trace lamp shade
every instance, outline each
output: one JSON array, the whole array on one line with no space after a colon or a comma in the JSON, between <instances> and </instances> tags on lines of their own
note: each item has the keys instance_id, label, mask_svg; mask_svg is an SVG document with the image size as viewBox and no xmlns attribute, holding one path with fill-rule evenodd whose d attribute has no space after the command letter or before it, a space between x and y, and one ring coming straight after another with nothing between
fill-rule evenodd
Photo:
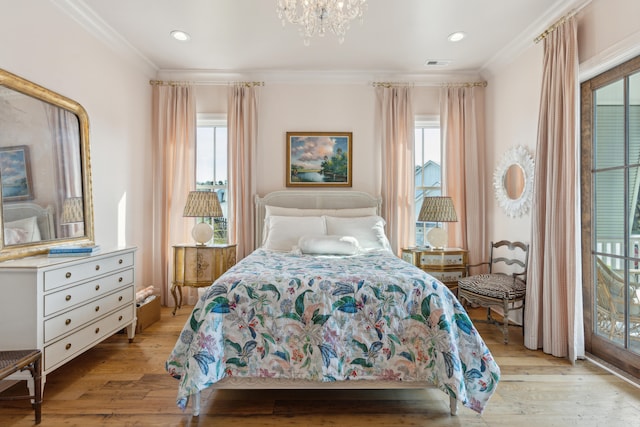
<instances>
[{"instance_id":1,"label":"lamp shade","mask_svg":"<svg viewBox=\"0 0 640 427\"><path fill-rule=\"evenodd\" d=\"M207 191L191 191L188 196L183 215L185 217L222 217L223 213L216 193Z\"/></svg>"},{"instance_id":2,"label":"lamp shade","mask_svg":"<svg viewBox=\"0 0 640 427\"><path fill-rule=\"evenodd\" d=\"M426 197L424 198L418 218L418 221L425 222L457 222L457 216L453 202L451 197L443 196L438 196L436 197Z\"/></svg>"},{"instance_id":3,"label":"lamp shade","mask_svg":"<svg viewBox=\"0 0 640 427\"><path fill-rule=\"evenodd\" d=\"M63 205L61 219L61 224L67 224L74 223L83 222L84 217L83 212L83 201L81 197L72 197L64 200Z\"/></svg>"}]
</instances>

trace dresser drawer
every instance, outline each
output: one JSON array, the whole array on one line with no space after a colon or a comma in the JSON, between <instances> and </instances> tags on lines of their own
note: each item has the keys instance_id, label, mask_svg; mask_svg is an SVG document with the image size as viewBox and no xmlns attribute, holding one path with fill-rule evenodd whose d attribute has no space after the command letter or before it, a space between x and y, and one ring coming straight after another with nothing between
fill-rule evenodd
<instances>
[{"instance_id":1,"label":"dresser drawer","mask_svg":"<svg viewBox=\"0 0 640 427\"><path fill-rule=\"evenodd\" d=\"M95 344L104 338L123 328L132 322L134 313L131 305L123 308L100 320L87 326L68 336L54 343L45 346L44 351L44 369L48 371L63 362Z\"/></svg>"},{"instance_id":2,"label":"dresser drawer","mask_svg":"<svg viewBox=\"0 0 640 427\"><path fill-rule=\"evenodd\" d=\"M130 252L104 257L82 257L82 262L76 263L56 269L49 270L44 272L44 290L47 291L63 286L71 284L97 276L110 273L126 267L132 267L134 263L134 254Z\"/></svg>"},{"instance_id":3,"label":"dresser drawer","mask_svg":"<svg viewBox=\"0 0 640 427\"><path fill-rule=\"evenodd\" d=\"M44 339L45 343L53 340L84 325L97 317L109 312L120 307L127 303L130 308L134 299L134 286L129 286L90 303L81 306L49 319L44 322Z\"/></svg>"},{"instance_id":4,"label":"dresser drawer","mask_svg":"<svg viewBox=\"0 0 640 427\"><path fill-rule=\"evenodd\" d=\"M425 269L424 271L435 278L444 283L449 283L453 282L457 283L458 280L466 276L466 271L463 267L459 269L447 269L439 270Z\"/></svg>"},{"instance_id":5,"label":"dresser drawer","mask_svg":"<svg viewBox=\"0 0 640 427\"><path fill-rule=\"evenodd\" d=\"M76 286L48 294L44 296L44 315L45 317L63 310L66 310L95 298L106 294L122 287L133 283L134 275L134 271L132 268L80 284Z\"/></svg>"}]
</instances>

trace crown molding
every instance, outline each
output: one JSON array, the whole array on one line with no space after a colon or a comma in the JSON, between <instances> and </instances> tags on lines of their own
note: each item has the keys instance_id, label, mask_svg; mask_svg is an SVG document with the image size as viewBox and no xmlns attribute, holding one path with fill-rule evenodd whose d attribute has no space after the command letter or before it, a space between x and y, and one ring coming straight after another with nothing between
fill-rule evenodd
<instances>
[{"instance_id":1,"label":"crown molding","mask_svg":"<svg viewBox=\"0 0 640 427\"><path fill-rule=\"evenodd\" d=\"M156 74L158 70L157 66L132 45L101 18L82 0L49 0L55 5L80 25L84 29L119 55L135 65L143 71L146 75L152 76Z\"/></svg>"},{"instance_id":2,"label":"crown molding","mask_svg":"<svg viewBox=\"0 0 640 427\"><path fill-rule=\"evenodd\" d=\"M577 10L581 9L591 2L591 0L558 0L555 4L546 11L541 17L534 21L521 32L519 36L488 60L480 69L480 74L484 76L493 75L499 70L511 63L515 58L534 45L534 39L546 30L552 24L565 15L573 10Z\"/></svg>"}]
</instances>

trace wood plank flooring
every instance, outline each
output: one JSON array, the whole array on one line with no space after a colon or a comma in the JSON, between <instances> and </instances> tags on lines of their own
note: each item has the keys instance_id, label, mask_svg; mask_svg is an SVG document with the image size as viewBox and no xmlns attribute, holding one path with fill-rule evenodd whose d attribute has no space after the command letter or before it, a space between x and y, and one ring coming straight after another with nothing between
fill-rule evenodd
<instances>
[{"instance_id":1,"label":"wood plank flooring","mask_svg":"<svg viewBox=\"0 0 640 427\"><path fill-rule=\"evenodd\" d=\"M628 427L640 425L640 388L602 369L589 361L578 361L574 367L568 361L525 349L520 328L511 328L510 344L503 345L501 328L477 322L477 326L502 370L502 378L484 413L480 415L460 405L458 417L449 416L448 397L439 390L353 390L349 391L285 390L208 390L202 393L202 413L198 418L182 412L175 405L177 381L165 374L164 364L190 312L190 307L184 307L173 317L169 308L163 307L161 320L137 335L134 342L129 344L126 336L119 333L47 376L42 409L42 426L276 426L368 426L587 426ZM34 424L34 413L28 401L0 401L0 426L29 426ZM25 382L20 382L2 393L25 393ZM482 318L484 310L471 310L471 317Z\"/></svg>"}]
</instances>

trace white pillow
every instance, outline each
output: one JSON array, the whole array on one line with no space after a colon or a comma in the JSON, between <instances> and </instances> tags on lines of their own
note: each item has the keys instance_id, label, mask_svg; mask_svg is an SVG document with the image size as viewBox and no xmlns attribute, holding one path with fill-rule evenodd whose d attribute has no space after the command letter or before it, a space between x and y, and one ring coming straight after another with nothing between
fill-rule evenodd
<instances>
[{"instance_id":1,"label":"white pillow","mask_svg":"<svg viewBox=\"0 0 640 427\"><path fill-rule=\"evenodd\" d=\"M290 216L271 216L265 220L267 233L263 248L280 251L291 251L293 247L297 245L300 238L304 235L326 235L325 218L318 216L296 217Z\"/></svg>"},{"instance_id":2,"label":"white pillow","mask_svg":"<svg viewBox=\"0 0 640 427\"><path fill-rule=\"evenodd\" d=\"M302 253L319 255L323 254L342 255L356 255L359 251L359 244L357 239L351 236L329 235L306 235L299 238L298 247Z\"/></svg>"},{"instance_id":3,"label":"white pillow","mask_svg":"<svg viewBox=\"0 0 640 427\"><path fill-rule=\"evenodd\" d=\"M26 238L27 238L27 231L20 228L10 228L4 227L4 235L5 245L13 245L27 242Z\"/></svg>"},{"instance_id":4,"label":"white pillow","mask_svg":"<svg viewBox=\"0 0 640 427\"><path fill-rule=\"evenodd\" d=\"M5 223L5 229L18 229L23 230L24 234L24 240L19 243L24 243L40 241L41 239L40 231L37 224L37 217L33 216L33 217L26 218Z\"/></svg>"},{"instance_id":5,"label":"white pillow","mask_svg":"<svg viewBox=\"0 0 640 427\"><path fill-rule=\"evenodd\" d=\"M345 218L337 217L325 216L327 234L332 235L343 235L354 236L358 241L361 249L365 251L378 250L391 250L390 244L386 236L384 229L386 223L382 217L378 216L354 217Z\"/></svg>"},{"instance_id":6,"label":"white pillow","mask_svg":"<svg viewBox=\"0 0 640 427\"><path fill-rule=\"evenodd\" d=\"M291 208L265 205L265 217L274 216L319 216L328 215L338 217L359 217L375 215L377 214L377 208L375 207L354 208L336 209L317 209L295 208Z\"/></svg>"}]
</instances>

